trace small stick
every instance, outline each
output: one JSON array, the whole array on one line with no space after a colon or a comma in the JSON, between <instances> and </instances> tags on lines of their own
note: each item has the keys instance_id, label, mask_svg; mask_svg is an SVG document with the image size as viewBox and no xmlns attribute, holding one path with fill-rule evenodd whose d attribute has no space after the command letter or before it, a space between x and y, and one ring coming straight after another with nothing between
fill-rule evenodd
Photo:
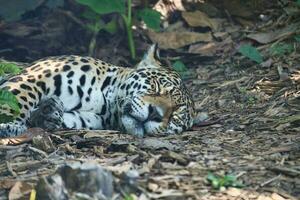
<instances>
[{"instance_id":1,"label":"small stick","mask_svg":"<svg viewBox=\"0 0 300 200\"><path fill-rule=\"evenodd\" d=\"M41 150L34 147L30 147L32 146L28 147L31 151L40 155L45 158L49 157L47 156L49 155L45 152Z\"/></svg>"},{"instance_id":2,"label":"small stick","mask_svg":"<svg viewBox=\"0 0 300 200\"><path fill-rule=\"evenodd\" d=\"M281 176L281 174L279 174L279 175L268 180L260 184L260 187L264 187L264 186L269 184L274 181L280 178Z\"/></svg>"},{"instance_id":3,"label":"small stick","mask_svg":"<svg viewBox=\"0 0 300 200\"><path fill-rule=\"evenodd\" d=\"M17 173L13 171L11 164L7 161L6 162L7 169L10 174L15 177L17 177Z\"/></svg>"}]
</instances>

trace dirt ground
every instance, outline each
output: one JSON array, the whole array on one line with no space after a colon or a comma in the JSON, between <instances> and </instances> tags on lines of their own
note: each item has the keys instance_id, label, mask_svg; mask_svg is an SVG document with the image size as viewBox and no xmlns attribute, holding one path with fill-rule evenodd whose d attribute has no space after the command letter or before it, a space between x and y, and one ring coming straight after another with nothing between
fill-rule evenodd
<instances>
[{"instance_id":1,"label":"dirt ground","mask_svg":"<svg viewBox=\"0 0 300 200\"><path fill-rule=\"evenodd\" d=\"M233 50L248 39L235 41L235 34L245 34L245 30L240 26L223 27L222 31L215 31L215 36L222 38L216 43L207 40L207 44L213 44L214 48L203 49L203 44L196 46L191 43L188 54L185 47L178 51L169 51L161 42L163 59L182 60L188 68L188 75L184 77L186 84L194 98L199 122L190 130L178 135L137 138L114 131L107 130L97 131L60 131L49 134L40 129L30 129L26 137L21 137L22 143L18 145L0 145L0 199L28 199L39 178L54 173L59 165L69 161L93 162L112 172L116 185L124 180L123 176L129 171L137 174L136 181L131 188L119 188L117 194L130 195L132 199L192 199L215 200L265 200L300 199L300 96L300 68L299 43L297 43L293 52L277 57L266 57L263 63L257 64ZM228 174L234 175L243 185L242 189L233 187L214 189L207 179L209 173L221 176ZM289 24L297 24L294 20L284 18L286 25L280 26L285 34L274 36L274 41L258 45L259 51L266 52L274 42L289 40L292 35L299 33L299 25L296 30L284 29ZM108 51L98 50L98 58L117 51L117 47L120 43L116 42L109 46L103 40L98 40ZM125 59L129 54L124 53L121 59L108 58L118 63L130 63ZM148 45L144 40L138 39L137 43L141 49ZM151 40L160 44L160 38L150 34ZM1 139L2 144L19 141L17 140ZM143 33L138 30L135 34L138 38ZM231 18L227 16L225 25L230 22ZM257 35L250 38L258 42ZM194 51L201 51L197 55ZM120 51L126 51L122 47Z\"/></svg>"}]
</instances>

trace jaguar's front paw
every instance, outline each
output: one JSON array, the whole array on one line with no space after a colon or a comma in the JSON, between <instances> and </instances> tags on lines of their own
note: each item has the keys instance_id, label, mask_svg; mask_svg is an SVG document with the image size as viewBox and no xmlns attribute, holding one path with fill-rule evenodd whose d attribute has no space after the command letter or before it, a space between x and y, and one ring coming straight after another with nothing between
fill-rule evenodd
<instances>
[{"instance_id":1,"label":"jaguar's front paw","mask_svg":"<svg viewBox=\"0 0 300 200\"><path fill-rule=\"evenodd\" d=\"M42 100L38 105L36 110L33 111L29 119L29 123L31 127L38 127L51 131L56 130L62 128L63 120L63 113L64 107L63 109L63 104L59 98L55 96L50 98Z\"/></svg>"}]
</instances>

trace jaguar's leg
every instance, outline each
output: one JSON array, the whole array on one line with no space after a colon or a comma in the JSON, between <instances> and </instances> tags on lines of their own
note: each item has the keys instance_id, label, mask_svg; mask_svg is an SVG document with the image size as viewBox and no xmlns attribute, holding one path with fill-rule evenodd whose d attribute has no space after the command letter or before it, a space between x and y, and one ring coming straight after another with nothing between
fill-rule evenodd
<instances>
[{"instance_id":1,"label":"jaguar's leg","mask_svg":"<svg viewBox=\"0 0 300 200\"><path fill-rule=\"evenodd\" d=\"M0 126L0 138L12 137L17 136L24 132L27 128L25 124L23 122L15 121L16 122L5 123L1 123Z\"/></svg>"},{"instance_id":2,"label":"jaguar's leg","mask_svg":"<svg viewBox=\"0 0 300 200\"><path fill-rule=\"evenodd\" d=\"M64 120L63 126L64 128L77 129L94 129L92 130L101 129L105 129L105 127L106 127L103 119L100 114L92 113L94 112L82 111L71 111L69 112L65 112L63 115L63 122Z\"/></svg>"},{"instance_id":3,"label":"jaguar's leg","mask_svg":"<svg viewBox=\"0 0 300 200\"><path fill-rule=\"evenodd\" d=\"M58 97L54 96L53 97L42 100L39 103L34 111L32 111L31 115L28 121L30 127L39 127L50 131L55 130L62 128L63 122L63 117L64 107L62 102Z\"/></svg>"},{"instance_id":4,"label":"jaguar's leg","mask_svg":"<svg viewBox=\"0 0 300 200\"><path fill-rule=\"evenodd\" d=\"M104 121L100 114L95 113L86 111L64 111L64 107L63 104L59 98L55 96L43 100L38 104L37 109L33 111L29 120L29 127L39 127L48 130L56 130L61 128L78 129L104 129L105 125Z\"/></svg>"}]
</instances>

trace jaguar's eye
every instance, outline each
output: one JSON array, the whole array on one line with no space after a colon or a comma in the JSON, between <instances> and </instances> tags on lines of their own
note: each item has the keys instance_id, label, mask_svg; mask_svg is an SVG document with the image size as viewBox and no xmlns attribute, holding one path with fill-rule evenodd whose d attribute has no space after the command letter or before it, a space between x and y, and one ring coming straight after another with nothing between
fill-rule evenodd
<instances>
[{"instance_id":1,"label":"jaguar's eye","mask_svg":"<svg viewBox=\"0 0 300 200\"><path fill-rule=\"evenodd\" d=\"M156 108L155 108L151 105L149 105L149 113L148 120L158 122L162 122L163 118L164 117L160 115Z\"/></svg>"}]
</instances>

